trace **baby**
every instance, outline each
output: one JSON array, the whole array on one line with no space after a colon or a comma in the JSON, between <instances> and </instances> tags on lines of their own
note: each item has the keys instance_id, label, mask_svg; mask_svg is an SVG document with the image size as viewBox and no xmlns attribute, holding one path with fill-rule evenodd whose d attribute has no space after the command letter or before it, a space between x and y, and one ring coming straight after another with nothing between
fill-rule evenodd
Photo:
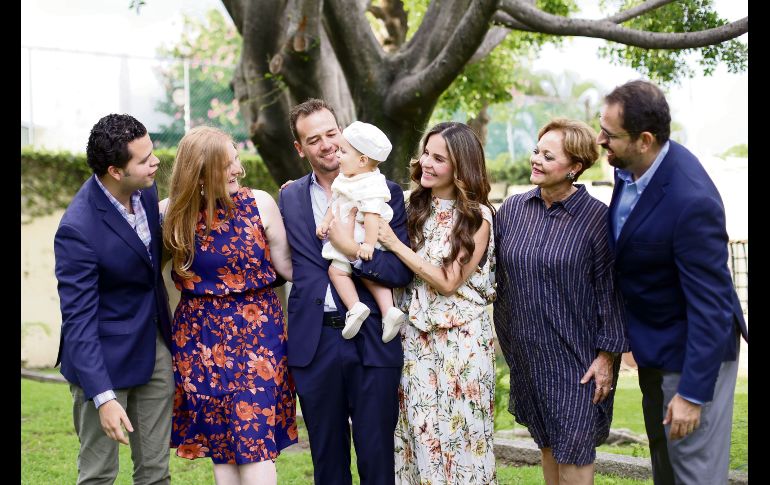
<instances>
[{"instance_id":1,"label":"baby","mask_svg":"<svg viewBox=\"0 0 770 485\"><path fill-rule=\"evenodd\" d=\"M390 153L392 146L385 134L374 125L355 121L343 131L337 155L340 163L340 172L332 184L332 201L323 220L316 230L316 234L321 240L326 238L332 217L337 212L345 222L353 206L358 209L354 231L354 240L361 244L357 256L361 260L371 260L375 248L385 250L377 241L379 219L389 222L393 216L392 208L388 204L390 193L386 180L377 167ZM370 315L370 309L360 301L351 275L352 269L348 259L328 241L323 245L322 256L332 261L328 273L331 281L348 310L341 335L348 340L356 335L365 319ZM387 343L395 337L405 320L405 314L393 305L391 289L361 277L362 282L372 294L383 316L383 342Z\"/></svg>"}]
</instances>

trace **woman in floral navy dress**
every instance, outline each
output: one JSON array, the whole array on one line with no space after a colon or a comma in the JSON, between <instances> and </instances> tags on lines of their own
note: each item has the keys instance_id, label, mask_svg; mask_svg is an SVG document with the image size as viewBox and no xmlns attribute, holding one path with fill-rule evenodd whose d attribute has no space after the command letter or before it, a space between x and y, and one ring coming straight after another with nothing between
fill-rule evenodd
<instances>
[{"instance_id":1,"label":"woman in floral navy dress","mask_svg":"<svg viewBox=\"0 0 770 485\"><path fill-rule=\"evenodd\" d=\"M265 192L240 187L238 180L244 173L232 140L227 134L210 127L196 127L180 141L170 183L169 198L161 203L164 241L172 256L172 277L182 296L174 314L172 351L176 387L171 442L178 456L191 459L210 456L214 464L216 484L275 484L277 480L274 461L282 449L297 442L294 385L288 373L286 354L286 333L280 301L271 287L278 277L291 280L290 255L282 220L276 202Z\"/></svg>"}]
</instances>

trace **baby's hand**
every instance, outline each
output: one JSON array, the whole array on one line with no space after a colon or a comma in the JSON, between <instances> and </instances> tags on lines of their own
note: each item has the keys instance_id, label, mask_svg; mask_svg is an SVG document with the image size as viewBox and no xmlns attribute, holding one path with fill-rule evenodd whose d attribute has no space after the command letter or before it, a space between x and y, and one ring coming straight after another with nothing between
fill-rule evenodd
<instances>
[{"instance_id":1,"label":"baby's hand","mask_svg":"<svg viewBox=\"0 0 770 485\"><path fill-rule=\"evenodd\" d=\"M320 224L316 229L316 235L319 239L323 239L322 240L327 238L329 226L325 224Z\"/></svg>"},{"instance_id":2,"label":"baby's hand","mask_svg":"<svg viewBox=\"0 0 770 485\"><path fill-rule=\"evenodd\" d=\"M372 245L364 242L360 244L359 249L356 256L360 259L368 261L371 260L373 253L374 249Z\"/></svg>"}]
</instances>

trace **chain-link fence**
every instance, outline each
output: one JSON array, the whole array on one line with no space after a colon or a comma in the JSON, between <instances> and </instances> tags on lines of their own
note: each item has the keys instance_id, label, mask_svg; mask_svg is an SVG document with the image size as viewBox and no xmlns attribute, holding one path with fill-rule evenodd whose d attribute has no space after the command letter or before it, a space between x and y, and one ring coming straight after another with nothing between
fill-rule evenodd
<instances>
[{"instance_id":1,"label":"chain-link fence","mask_svg":"<svg viewBox=\"0 0 770 485\"><path fill-rule=\"evenodd\" d=\"M109 113L128 113L140 120L148 129L156 147L175 147L188 128L203 124L219 127L231 135L243 150L254 151L239 113L230 84L235 65L217 65L210 62L168 58L155 58L47 48L22 47L22 97L21 104L22 146L29 144L39 147L83 152L91 127L103 116Z\"/></svg>"},{"instance_id":2,"label":"chain-link fence","mask_svg":"<svg viewBox=\"0 0 770 485\"><path fill-rule=\"evenodd\" d=\"M748 240L733 240L729 242L729 265L735 289L736 289L742 308L744 314L748 314Z\"/></svg>"}]
</instances>

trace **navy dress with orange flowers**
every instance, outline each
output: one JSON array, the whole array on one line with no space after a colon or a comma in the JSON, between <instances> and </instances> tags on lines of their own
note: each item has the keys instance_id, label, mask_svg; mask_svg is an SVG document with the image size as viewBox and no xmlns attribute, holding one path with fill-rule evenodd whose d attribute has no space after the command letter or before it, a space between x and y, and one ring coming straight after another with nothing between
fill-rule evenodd
<instances>
[{"instance_id":1,"label":"navy dress with orange flowers","mask_svg":"<svg viewBox=\"0 0 770 485\"><path fill-rule=\"evenodd\" d=\"M287 335L279 299L269 285L276 280L265 233L251 189L243 188L233 196L235 207L231 218L225 219L225 210L218 210L210 235L204 238L205 218L201 211L196 229L196 248L191 270L194 277L185 279L172 272L175 285L181 292L181 299L174 314L172 350L176 388L171 439L171 446L176 447L178 456L191 459L209 456L215 464L244 464L276 458L281 450L297 441L295 390L287 368L286 347Z\"/></svg>"}]
</instances>

